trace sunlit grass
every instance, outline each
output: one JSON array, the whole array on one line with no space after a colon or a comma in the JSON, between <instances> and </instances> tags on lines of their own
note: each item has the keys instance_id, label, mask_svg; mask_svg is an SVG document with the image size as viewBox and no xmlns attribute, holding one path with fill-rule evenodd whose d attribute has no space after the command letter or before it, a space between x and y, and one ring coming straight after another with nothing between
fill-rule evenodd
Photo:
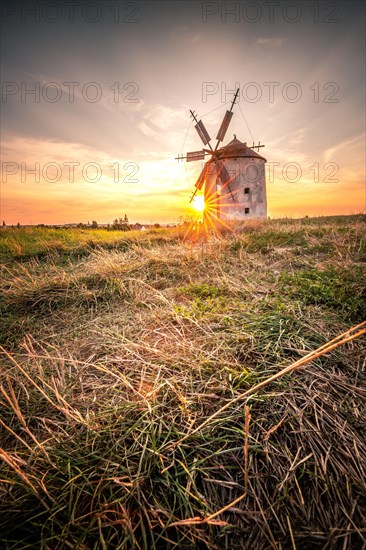
<instances>
[{"instance_id":1,"label":"sunlit grass","mask_svg":"<svg viewBox=\"0 0 366 550\"><path fill-rule=\"evenodd\" d=\"M0 464L0 546L7 548L123 548L160 549L221 548L240 549L293 548L293 539L297 548L362 548L365 539L364 502L366 472L365 419L365 340L359 339L318 359L299 372L284 377L266 389L232 405L201 430L177 444L218 410L264 379L364 319L366 226L362 218L350 218L342 220L252 221L209 234L190 225L173 230L115 233L101 230L7 230L1 233L4 257L0 290ZM248 490L246 496L230 509L204 524L182 524L188 518L208 518ZM251 417L248 434L245 425L244 405L248 405Z\"/></svg>"}]
</instances>

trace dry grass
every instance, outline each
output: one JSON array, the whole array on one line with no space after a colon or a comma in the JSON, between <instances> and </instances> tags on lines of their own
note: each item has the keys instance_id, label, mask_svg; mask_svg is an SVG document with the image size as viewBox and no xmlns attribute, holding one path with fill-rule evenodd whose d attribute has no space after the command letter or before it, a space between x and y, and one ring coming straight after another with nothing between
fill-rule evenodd
<instances>
[{"instance_id":1,"label":"dry grass","mask_svg":"<svg viewBox=\"0 0 366 550\"><path fill-rule=\"evenodd\" d=\"M221 239L215 237L192 244L182 233L156 232L134 239L124 248L89 250L78 259L53 254L5 265L2 282L2 331L0 415L1 460L0 539L5 548L192 548L263 549L312 548L342 549L366 547L365 337L359 338L316 358L299 372L288 373L249 395L251 389L326 343L365 318L365 223L360 219L292 222L288 220L241 228Z\"/></svg>"}]
</instances>

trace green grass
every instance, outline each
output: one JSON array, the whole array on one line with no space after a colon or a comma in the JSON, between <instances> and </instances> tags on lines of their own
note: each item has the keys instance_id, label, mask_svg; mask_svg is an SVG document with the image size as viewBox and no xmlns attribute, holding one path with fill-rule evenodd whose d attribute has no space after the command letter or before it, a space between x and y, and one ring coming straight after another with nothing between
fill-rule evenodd
<instances>
[{"instance_id":1,"label":"green grass","mask_svg":"<svg viewBox=\"0 0 366 550\"><path fill-rule=\"evenodd\" d=\"M97 229L85 229L63 228L56 229L36 227L38 228L10 228L0 231L0 261L8 261L33 258L39 259L56 255L76 256L87 255L94 249L99 247L109 249L125 250L134 244L142 241L140 231L133 231L123 232L115 230ZM176 239L175 235L172 231L168 233L158 229L148 231L149 237L143 240L146 247L153 243L162 244L167 239Z\"/></svg>"},{"instance_id":2,"label":"green grass","mask_svg":"<svg viewBox=\"0 0 366 550\"><path fill-rule=\"evenodd\" d=\"M278 549L297 548L362 548L366 541L366 457L365 430L366 406L365 341L364 337L337 349L248 398L239 400L199 431L178 444L180 439L246 390L365 319L365 220L356 217L271 221L239 226L225 236L191 241L185 237L186 228L127 233L83 230L14 229L0 232L3 262L0 295L0 547L7 549L59 548L180 549ZM226 524L183 525L178 522L193 517L208 517L245 492L244 441L244 404L250 408L247 496L235 506L215 518Z\"/></svg>"},{"instance_id":3,"label":"green grass","mask_svg":"<svg viewBox=\"0 0 366 550\"><path fill-rule=\"evenodd\" d=\"M299 299L305 304L310 304L321 305L338 312L345 320L357 322L361 319L366 319L366 300L365 269L361 264L355 266L339 267L329 266L323 269L312 268L303 270L292 274L286 273L282 273L280 277L281 287L282 291L295 299Z\"/></svg>"},{"instance_id":4,"label":"green grass","mask_svg":"<svg viewBox=\"0 0 366 550\"><path fill-rule=\"evenodd\" d=\"M53 252L68 252L88 246L94 246L99 243L114 243L122 240L120 231L69 229L31 228L10 228L0 233L0 253L3 258L25 257L41 255Z\"/></svg>"}]
</instances>

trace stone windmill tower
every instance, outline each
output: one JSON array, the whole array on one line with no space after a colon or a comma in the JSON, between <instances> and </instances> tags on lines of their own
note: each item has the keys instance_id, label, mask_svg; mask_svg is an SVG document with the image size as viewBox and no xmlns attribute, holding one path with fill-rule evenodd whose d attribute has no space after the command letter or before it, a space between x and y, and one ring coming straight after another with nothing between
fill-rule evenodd
<instances>
[{"instance_id":1,"label":"stone windmill tower","mask_svg":"<svg viewBox=\"0 0 366 550\"><path fill-rule=\"evenodd\" d=\"M256 218L267 218L267 210L265 170L266 159L254 151L265 146L260 144L249 147L234 136L233 140L226 145L219 148L219 144L223 141L233 114L233 108L239 93L238 89L232 102L230 110L225 115L216 138L217 142L214 150L210 143L211 139L201 120L197 120L195 113L191 110L191 116L196 123L195 127L204 145L210 148L188 153L177 157L178 160L186 160L187 162L205 159L206 155L212 156L205 164L195 185L196 188L191 198L191 202L198 191L204 189L204 222L209 226L214 226L221 222L236 220L246 220Z\"/></svg>"}]
</instances>

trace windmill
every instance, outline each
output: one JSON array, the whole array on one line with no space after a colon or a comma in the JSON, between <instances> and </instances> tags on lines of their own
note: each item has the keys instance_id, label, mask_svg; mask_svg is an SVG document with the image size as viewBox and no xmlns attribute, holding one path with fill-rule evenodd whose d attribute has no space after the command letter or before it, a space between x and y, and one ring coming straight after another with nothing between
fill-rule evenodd
<instances>
[{"instance_id":1,"label":"windmill","mask_svg":"<svg viewBox=\"0 0 366 550\"><path fill-rule=\"evenodd\" d=\"M229 109L225 114L216 137L217 142L214 149L211 144L211 138L202 121L198 119L194 111L190 110L191 117L195 123L195 128L204 146L201 150L189 152L185 155L178 155L175 160L191 162L204 160L208 156L212 157L204 165L195 185L195 189L190 199L191 203L199 190L200 192L204 187L204 220L210 225L214 225L220 220L237 220L267 217L265 167L266 159L253 150L265 147L259 143L249 148L246 143L239 141L234 134L234 139L225 146L220 146L224 139L233 115L233 109L239 94L239 89L237 89Z\"/></svg>"}]
</instances>

